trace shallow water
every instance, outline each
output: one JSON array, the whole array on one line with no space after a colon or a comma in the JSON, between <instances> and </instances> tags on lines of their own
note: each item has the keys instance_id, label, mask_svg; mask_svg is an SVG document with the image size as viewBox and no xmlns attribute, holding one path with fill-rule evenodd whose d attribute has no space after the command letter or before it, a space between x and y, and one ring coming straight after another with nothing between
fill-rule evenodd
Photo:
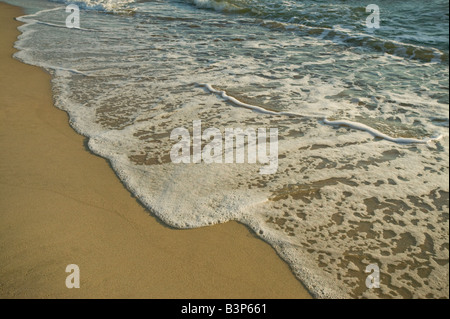
<instances>
[{"instance_id":1,"label":"shallow water","mask_svg":"<svg viewBox=\"0 0 450 319\"><path fill-rule=\"evenodd\" d=\"M118 176L142 202L167 224L181 228L205 226L234 219L249 225L260 237L269 242L290 265L298 277L316 297L376 297L401 298L448 297L448 159L448 1L379 2L381 29L367 29L365 4L357 1L217 1L197 0L121 1L81 1L81 30L65 28L65 1L10 1L28 8L17 46L16 59L46 68L52 75L53 92L56 106L68 112L73 128L89 138L89 149L109 159ZM172 130L182 127L191 131L195 120L202 120L202 129L217 128L222 132L227 128L279 128L278 171L270 175L259 175L260 164L173 164L170 158ZM394 143L348 125L338 126L325 125L324 118L363 124L393 138L425 139L442 135L441 139L428 143ZM365 268L374 263L381 267L380 289L367 289ZM252 110L224 98L198 83L205 83L242 103L256 107Z\"/></svg>"}]
</instances>

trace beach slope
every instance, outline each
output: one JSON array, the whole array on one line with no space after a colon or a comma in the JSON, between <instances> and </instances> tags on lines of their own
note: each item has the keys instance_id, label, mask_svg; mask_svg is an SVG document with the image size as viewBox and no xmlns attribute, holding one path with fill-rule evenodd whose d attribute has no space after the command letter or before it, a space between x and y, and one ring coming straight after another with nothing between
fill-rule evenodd
<instances>
[{"instance_id":1,"label":"beach slope","mask_svg":"<svg viewBox=\"0 0 450 319\"><path fill-rule=\"evenodd\" d=\"M12 58L14 51L13 44L19 34L19 23L13 18L23 14L19 8L0 3L0 130L0 298L310 298L309 294L271 247L256 237L244 226L235 222L195 230L175 230L162 224L125 189L105 160L89 152L85 146L85 139L69 127L67 114L53 106L49 74L38 68L24 64ZM76 264L80 267L81 288L69 290L65 284L68 264Z\"/></svg>"}]
</instances>

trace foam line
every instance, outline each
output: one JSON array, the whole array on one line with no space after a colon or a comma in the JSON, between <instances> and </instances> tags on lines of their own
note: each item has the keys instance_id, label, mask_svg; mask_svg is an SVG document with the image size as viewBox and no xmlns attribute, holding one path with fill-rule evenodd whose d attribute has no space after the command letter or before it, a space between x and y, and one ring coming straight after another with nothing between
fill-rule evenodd
<instances>
[{"instance_id":1,"label":"foam line","mask_svg":"<svg viewBox=\"0 0 450 319\"><path fill-rule=\"evenodd\" d=\"M49 12L58 10L65 9L66 8L62 6L58 7L49 9L41 10L35 13L27 15L20 16L15 19L21 22L25 23L28 21L24 21L24 18L27 18L34 17L40 14L45 12Z\"/></svg>"},{"instance_id":2,"label":"foam line","mask_svg":"<svg viewBox=\"0 0 450 319\"><path fill-rule=\"evenodd\" d=\"M64 10L66 8L62 7L55 7L57 8L48 9L39 11L33 14L28 15L24 15L16 18L18 21L29 24L40 24L54 27L63 28L68 28L64 25L60 25L47 22L40 21L35 19L31 19L31 17L34 17L42 13L60 10ZM82 28L74 28L72 29L83 31L99 31L101 30Z\"/></svg>"},{"instance_id":3,"label":"foam line","mask_svg":"<svg viewBox=\"0 0 450 319\"><path fill-rule=\"evenodd\" d=\"M392 137L362 123L345 120L330 121L325 118L323 121L324 124L336 126L347 126L351 128L367 132L376 137L382 138L389 141L396 143L403 144L425 144L433 141L437 141L443 138L443 135L433 138L420 139L412 138L396 138Z\"/></svg>"},{"instance_id":4,"label":"foam line","mask_svg":"<svg viewBox=\"0 0 450 319\"><path fill-rule=\"evenodd\" d=\"M262 107L252 105L242 102L231 96L227 95L225 91L220 91L213 88L210 84L204 83L194 83L198 86L204 87L210 92L219 95L224 99L238 106L250 109L258 112L261 113L280 116L280 115L289 116L302 116L301 114L288 112L279 112L268 110Z\"/></svg>"},{"instance_id":5,"label":"foam line","mask_svg":"<svg viewBox=\"0 0 450 319\"><path fill-rule=\"evenodd\" d=\"M437 137L423 139L409 138L396 138L392 137L362 123L345 120L341 120L331 121L325 118L324 117L323 123L327 125L338 126L346 126L358 130L367 132L372 135L386 140L392 142L400 144L425 144L441 140L445 136L441 135ZM231 96L227 95L225 91L216 90L210 84L206 83L194 83L198 86L206 88L210 92L219 95L224 99L238 106L246 108L265 114L283 116L297 116L304 117L301 114L292 112L278 112L265 109L263 107L252 105L242 102Z\"/></svg>"}]
</instances>

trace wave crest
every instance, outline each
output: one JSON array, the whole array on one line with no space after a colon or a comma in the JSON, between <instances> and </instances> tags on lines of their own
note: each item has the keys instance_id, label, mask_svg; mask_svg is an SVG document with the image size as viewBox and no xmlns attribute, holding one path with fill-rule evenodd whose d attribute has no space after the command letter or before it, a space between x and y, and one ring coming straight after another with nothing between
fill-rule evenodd
<instances>
[{"instance_id":1,"label":"wave crest","mask_svg":"<svg viewBox=\"0 0 450 319\"><path fill-rule=\"evenodd\" d=\"M68 4L76 4L81 8L87 10L93 10L109 12L118 13L131 13L135 10L128 6L136 0L78 0L74 1L66 0L50 0L53 2Z\"/></svg>"}]
</instances>

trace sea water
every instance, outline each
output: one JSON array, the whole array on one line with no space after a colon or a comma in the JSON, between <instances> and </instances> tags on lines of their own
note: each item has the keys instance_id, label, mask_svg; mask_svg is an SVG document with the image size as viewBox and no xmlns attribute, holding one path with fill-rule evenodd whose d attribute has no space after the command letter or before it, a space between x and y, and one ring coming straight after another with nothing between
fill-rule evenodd
<instances>
[{"instance_id":1,"label":"sea water","mask_svg":"<svg viewBox=\"0 0 450 319\"><path fill-rule=\"evenodd\" d=\"M51 74L55 105L68 113L72 127L87 138L89 149L109 160L116 173L131 192L150 210L168 225L181 228L193 228L236 220L248 225L256 234L273 246L315 297L426 298L449 297L448 277L449 271L449 137L449 67L448 1L375 1L380 10L380 28L368 28L366 7L369 3L363 1L285 0L161 0L150 1L114 0L54 1L8 0L26 9L15 58L44 68ZM201 121L203 128L268 128L278 128L278 168L275 174L259 175L260 164L246 163L172 163L170 156L172 147L171 132L179 127L191 130L193 121ZM66 28L66 7L70 2L80 6L80 28ZM374 264L380 268L380 289L368 289L366 268Z\"/></svg>"}]
</instances>

